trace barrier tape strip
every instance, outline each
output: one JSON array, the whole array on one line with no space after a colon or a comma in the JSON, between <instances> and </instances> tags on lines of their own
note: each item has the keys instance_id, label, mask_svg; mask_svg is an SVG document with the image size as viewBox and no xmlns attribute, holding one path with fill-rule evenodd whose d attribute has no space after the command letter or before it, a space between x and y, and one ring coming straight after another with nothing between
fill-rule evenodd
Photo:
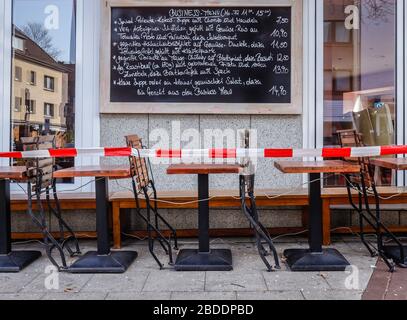
<instances>
[{"instance_id":1,"label":"barrier tape strip","mask_svg":"<svg viewBox=\"0 0 407 320\"><path fill-rule=\"evenodd\" d=\"M175 158L180 159L203 158L218 159L253 158L304 158L308 157L325 158L362 157L372 157L390 155L400 155L407 154L407 145L402 145L398 146L377 146L373 147L339 148L305 149L245 149L185 149L181 150L171 149L167 150L159 149L134 149L126 147L83 148L56 149L16 152L0 152L0 158L14 158L18 159L27 158L55 158L85 156L118 157L127 157L132 155L139 156L146 158Z\"/></svg>"}]
</instances>

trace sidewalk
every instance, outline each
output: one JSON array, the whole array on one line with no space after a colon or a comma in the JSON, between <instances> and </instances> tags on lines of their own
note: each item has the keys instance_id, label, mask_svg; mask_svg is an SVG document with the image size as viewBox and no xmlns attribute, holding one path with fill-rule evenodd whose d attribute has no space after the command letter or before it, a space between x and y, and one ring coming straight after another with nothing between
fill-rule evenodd
<instances>
[{"instance_id":1,"label":"sidewalk","mask_svg":"<svg viewBox=\"0 0 407 320\"><path fill-rule=\"evenodd\" d=\"M407 300L407 269L403 269L398 267L394 273L389 273L388 268L382 260L379 260L376 268L372 276L368 286L363 296L363 300Z\"/></svg>"},{"instance_id":2,"label":"sidewalk","mask_svg":"<svg viewBox=\"0 0 407 320\"><path fill-rule=\"evenodd\" d=\"M357 300L361 299L373 272L377 259L371 258L360 242L355 238L344 238L334 243L333 247L337 248L356 267L351 280L359 279L359 287L355 281L349 281L350 272L321 272L299 273L289 272L282 261L282 271L270 273L266 271L254 245L249 238L242 239L213 239L211 247L232 248L234 268L233 272L176 272L168 268L161 271L149 253L146 242L127 240L124 250L137 250L139 254L138 258L125 274L108 275L104 274L93 275L89 274L77 275L66 273L59 273L59 290L47 290L44 284L48 275L44 269L50 264L44 253L42 258L19 274L0 274L0 300L13 299L44 299L49 300L58 299L140 299L209 300L213 299L230 300L243 299L266 300L309 300L318 299ZM306 240L285 239L275 244L281 256L284 249L298 247L307 247ZM81 241L83 253L96 247L96 241ZM182 248L197 247L194 239L180 240ZM41 249L41 244L15 245L15 249ZM167 262L166 257L160 253L162 261Z\"/></svg>"}]
</instances>

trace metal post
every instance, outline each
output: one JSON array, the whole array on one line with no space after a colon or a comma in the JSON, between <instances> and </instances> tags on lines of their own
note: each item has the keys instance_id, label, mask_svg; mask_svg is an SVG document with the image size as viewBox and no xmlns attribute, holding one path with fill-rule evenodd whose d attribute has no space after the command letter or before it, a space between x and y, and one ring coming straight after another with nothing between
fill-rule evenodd
<instances>
[{"instance_id":1,"label":"metal post","mask_svg":"<svg viewBox=\"0 0 407 320\"><path fill-rule=\"evenodd\" d=\"M309 186L309 202L310 206L309 211L309 241L310 249L312 253L322 253L322 212L321 189L321 183L320 179L321 175L320 173L310 173L309 176L310 183Z\"/></svg>"},{"instance_id":2,"label":"metal post","mask_svg":"<svg viewBox=\"0 0 407 320\"><path fill-rule=\"evenodd\" d=\"M103 177L96 177L95 186L96 184L96 213L97 237L98 255L106 255L110 254L109 224L108 214L109 210L108 193L108 183L107 178Z\"/></svg>"},{"instance_id":3,"label":"metal post","mask_svg":"<svg viewBox=\"0 0 407 320\"><path fill-rule=\"evenodd\" d=\"M199 253L210 253L209 226L209 200L205 201L200 201L198 210L199 232ZM207 174L198 174L198 200L209 199L209 180Z\"/></svg>"},{"instance_id":4,"label":"metal post","mask_svg":"<svg viewBox=\"0 0 407 320\"><path fill-rule=\"evenodd\" d=\"M5 179L0 179L0 255L8 255L11 251L11 240L10 242L11 235L11 231L10 208L10 184L9 180Z\"/></svg>"}]
</instances>

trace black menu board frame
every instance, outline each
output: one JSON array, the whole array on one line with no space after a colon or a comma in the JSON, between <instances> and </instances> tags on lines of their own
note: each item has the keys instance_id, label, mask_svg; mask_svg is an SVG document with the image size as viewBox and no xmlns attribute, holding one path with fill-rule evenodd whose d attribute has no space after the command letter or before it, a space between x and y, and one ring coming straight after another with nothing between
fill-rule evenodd
<instances>
[{"instance_id":1,"label":"black menu board frame","mask_svg":"<svg viewBox=\"0 0 407 320\"><path fill-rule=\"evenodd\" d=\"M213 8L240 8L250 8L244 0L230 0L220 1L216 4L207 1L149 0L107 0L103 13L101 41L101 113L125 113L158 114L302 114L302 2L289 0L255 0L249 3L254 8L274 9L281 12L289 12L280 9L287 7L291 8L291 21L288 29L291 34L289 43L290 59L290 75L288 81L286 76L284 81L289 84L289 97L277 99L245 99L245 95L241 96L234 94L233 98L223 100L219 99L185 99L181 97L172 100L163 98L150 99L133 101L134 93L125 98L126 91L118 85L120 90L115 92L112 83L116 81L113 68L116 68L111 52L115 54L112 37L112 9L118 9L122 12L131 11L150 12L155 9L160 13L165 7L190 9Z\"/></svg>"}]
</instances>

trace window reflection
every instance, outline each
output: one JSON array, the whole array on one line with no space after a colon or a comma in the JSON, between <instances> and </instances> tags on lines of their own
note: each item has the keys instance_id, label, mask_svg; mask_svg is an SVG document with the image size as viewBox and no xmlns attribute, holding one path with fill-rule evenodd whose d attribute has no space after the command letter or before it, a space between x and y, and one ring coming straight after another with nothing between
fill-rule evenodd
<instances>
[{"instance_id":1,"label":"window reflection","mask_svg":"<svg viewBox=\"0 0 407 320\"><path fill-rule=\"evenodd\" d=\"M76 24L75 20L76 4L75 0L60 0L56 1L40 0L13 0L13 61L12 106L12 145L14 150L22 151L20 140L22 137L44 135L56 135L56 148L74 147L75 142L74 128L75 110L75 60ZM64 168L73 166L73 159L57 159L58 168ZM15 164L20 164L17 160Z\"/></svg>"},{"instance_id":2,"label":"window reflection","mask_svg":"<svg viewBox=\"0 0 407 320\"><path fill-rule=\"evenodd\" d=\"M395 143L396 108L395 101L396 27L396 0L366 0L362 1L350 0L330 0L324 2L324 146L337 146L338 142L336 134L337 130L355 129L363 135L363 141L365 145L387 145ZM395 180L391 172L384 170L377 174L379 184L394 184ZM340 178L327 180L327 185L340 185L344 183Z\"/></svg>"}]
</instances>

